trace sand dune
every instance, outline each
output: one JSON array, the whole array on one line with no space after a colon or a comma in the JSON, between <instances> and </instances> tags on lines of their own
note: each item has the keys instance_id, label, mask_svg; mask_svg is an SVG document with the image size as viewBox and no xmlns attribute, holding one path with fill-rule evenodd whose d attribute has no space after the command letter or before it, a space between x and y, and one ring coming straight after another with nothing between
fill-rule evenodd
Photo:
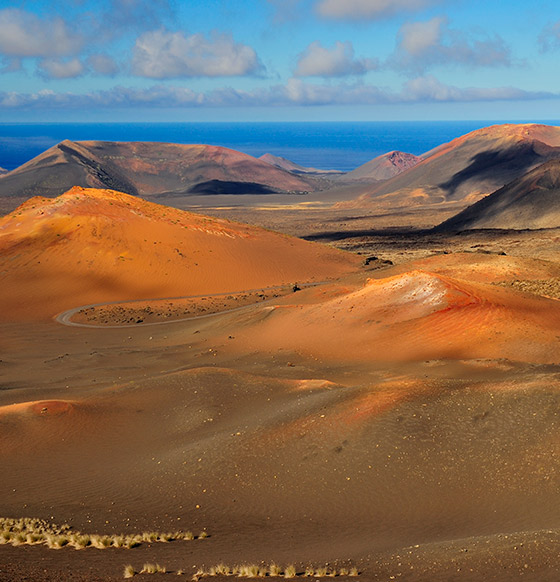
<instances>
[{"instance_id":1,"label":"sand dune","mask_svg":"<svg viewBox=\"0 0 560 582\"><path fill-rule=\"evenodd\" d=\"M507 358L512 360L554 363L558 362L556 331L560 322L560 305L556 301L528 296L492 286L470 282L422 271L410 271L382 279L370 279L361 287L322 301L318 298L310 304L280 302L276 307L263 307L257 323L245 332L244 339L250 344L258 345L270 350L278 349L302 351L317 357L351 361L404 361L449 358ZM312 290L303 292L309 295L317 292Z\"/></svg>"},{"instance_id":2,"label":"sand dune","mask_svg":"<svg viewBox=\"0 0 560 582\"><path fill-rule=\"evenodd\" d=\"M467 134L422 155L421 161L412 168L373 188L355 201L340 203L345 207L365 205L379 205L393 208L399 206L448 203L453 202L465 206L478 200L548 160L560 157L560 128L535 124L507 124L487 127Z\"/></svg>"},{"instance_id":3,"label":"sand dune","mask_svg":"<svg viewBox=\"0 0 560 582\"><path fill-rule=\"evenodd\" d=\"M92 303L130 299L171 297L245 290L289 283L321 280L353 271L360 264L357 257L293 238L252 227L209 218L157 205L114 191L75 188L54 200L34 198L0 221L0 280L1 314L3 319L48 318L65 309Z\"/></svg>"}]
</instances>

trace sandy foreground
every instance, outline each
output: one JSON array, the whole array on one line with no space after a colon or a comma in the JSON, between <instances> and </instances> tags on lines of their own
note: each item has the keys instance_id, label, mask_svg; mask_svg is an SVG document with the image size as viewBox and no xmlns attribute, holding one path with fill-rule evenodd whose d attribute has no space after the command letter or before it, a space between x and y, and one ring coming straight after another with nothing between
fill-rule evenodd
<instances>
[{"instance_id":1,"label":"sandy foreground","mask_svg":"<svg viewBox=\"0 0 560 582\"><path fill-rule=\"evenodd\" d=\"M300 574L308 567L358 568L360 580L450 581L552 581L560 579L560 413L559 348L560 304L553 296L560 273L554 232L478 241L487 252L465 251L465 239L442 239L448 254L433 253L433 243L421 245L422 237L410 239L411 254L397 255L399 234L360 241L366 254L368 247L396 264L356 260L351 270L332 279L294 292L288 279L283 293L229 289L226 302L210 298L213 314L198 311L202 297L175 306L156 301L103 305L71 313L64 324L54 318L59 312L0 323L0 504L5 517L37 517L90 534L191 531L208 533L205 539L145 542L134 548L49 549L44 545L0 545L0 580L121 580L127 563L139 571L145 562L164 564L168 574L136 574L135 579L189 579L198 570L220 564L294 564ZM536 259L538 244L547 249L546 259ZM148 318L137 316L149 304Z\"/></svg>"}]
</instances>

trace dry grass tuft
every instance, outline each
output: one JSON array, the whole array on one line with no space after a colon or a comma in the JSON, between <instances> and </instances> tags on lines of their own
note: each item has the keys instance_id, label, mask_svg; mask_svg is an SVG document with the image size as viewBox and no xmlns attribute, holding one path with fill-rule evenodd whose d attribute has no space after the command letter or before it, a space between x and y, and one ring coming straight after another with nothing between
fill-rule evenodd
<instances>
[{"instance_id":1,"label":"dry grass tuft","mask_svg":"<svg viewBox=\"0 0 560 582\"><path fill-rule=\"evenodd\" d=\"M135 574L136 576L136 572L133 566L131 565L126 565L124 568L124 575L123 573L124 578L132 578Z\"/></svg>"},{"instance_id":2,"label":"dry grass tuft","mask_svg":"<svg viewBox=\"0 0 560 582\"><path fill-rule=\"evenodd\" d=\"M197 539L191 531L184 532L178 531L172 533L146 532L142 534L117 535L84 534L73 529L67 524L60 526L38 518L0 518L0 545L9 543L15 546L43 544L52 549L60 549L67 546L79 549L90 547L101 549L112 547L119 548L134 548L142 543L169 542L177 540L186 540L203 539L209 535L203 531Z\"/></svg>"},{"instance_id":3,"label":"dry grass tuft","mask_svg":"<svg viewBox=\"0 0 560 582\"><path fill-rule=\"evenodd\" d=\"M284 577L287 578L294 578L296 575L296 571L295 566L291 565L290 565L286 567L284 571Z\"/></svg>"},{"instance_id":4,"label":"dry grass tuft","mask_svg":"<svg viewBox=\"0 0 560 582\"><path fill-rule=\"evenodd\" d=\"M268 565L245 564L237 566L231 567L224 564L219 564L206 570L200 569L194 574L193 579L196 582L202 578L214 576L235 576L243 578L267 577L283 577L288 579L298 577L313 577L317 578L326 577L349 576L358 576L359 573L356 567L350 569L346 568L342 568L338 571L327 567L320 567L308 566L303 573L298 573L294 565L287 566L283 569L275 563Z\"/></svg>"}]
</instances>

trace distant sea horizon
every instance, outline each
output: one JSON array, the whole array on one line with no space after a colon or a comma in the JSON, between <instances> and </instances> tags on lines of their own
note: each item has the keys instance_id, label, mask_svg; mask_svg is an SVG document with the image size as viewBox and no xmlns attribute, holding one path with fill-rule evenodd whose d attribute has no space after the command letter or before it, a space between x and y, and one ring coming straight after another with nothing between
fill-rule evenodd
<instances>
[{"instance_id":1,"label":"distant sea horizon","mask_svg":"<svg viewBox=\"0 0 560 582\"><path fill-rule=\"evenodd\" d=\"M508 123L508 121L480 121L332 122L239 122L137 123L0 123L0 167L13 170L63 140L137 141L216 145L233 149L258 157L266 153L286 158L302 166L323 169L332 169L347 172L382 154L395 150L419 155L464 134L486 126ZM527 121L558 126L558 120ZM521 120L510 123L526 123Z\"/></svg>"}]
</instances>

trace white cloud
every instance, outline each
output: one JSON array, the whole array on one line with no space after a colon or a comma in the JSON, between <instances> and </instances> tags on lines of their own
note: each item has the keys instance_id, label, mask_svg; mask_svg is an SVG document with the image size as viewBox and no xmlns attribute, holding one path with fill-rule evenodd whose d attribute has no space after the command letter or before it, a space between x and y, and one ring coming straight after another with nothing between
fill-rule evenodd
<instances>
[{"instance_id":1,"label":"white cloud","mask_svg":"<svg viewBox=\"0 0 560 582\"><path fill-rule=\"evenodd\" d=\"M422 72L432 65L440 65L459 64L473 67L510 66L512 63L509 49L500 37L477 39L449 27L447 17L435 17L428 21L407 23L403 24L399 32L396 51L389 61L395 67L418 73Z\"/></svg>"},{"instance_id":2,"label":"white cloud","mask_svg":"<svg viewBox=\"0 0 560 582\"><path fill-rule=\"evenodd\" d=\"M442 26L447 20L443 17L436 17L426 22L405 23L401 28L400 33L400 44L399 49L403 51L412 57L421 56L441 44L441 30Z\"/></svg>"},{"instance_id":3,"label":"white cloud","mask_svg":"<svg viewBox=\"0 0 560 582\"><path fill-rule=\"evenodd\" d=\"M358 20L361 19L379 19L391 16L395 14L402 13L408 14L412 11L416 11L437 3L442 0L319 0L316 6L318 13L325 18Z\"/></svg>"},{"instance_id":4,"label":"white cloud","mask_svg":"<svg viewBox=\"0 0 560 582\"><path fill-rule=\"evenodd\" d=\"M331 49L323 47L318 40L309 45L306 49L299 57L295 73L296 76L304 77L309 76L338 77L352 75L361 75L367 72L378 68L378 61L373 59L363 58L358 59L354 57L354 50L351 42L341 42L337 41Z\"/></svg>"},{"instance_id":5,"label":"white cloud","mask_svg":"<svg viewBox=\"0 0 560 582\"><path fill-rule=\"evenodd\" d=\"M0 92L0 109L58 109L69 108L80 109L89 108L94 109L144 107L163 108L285 106L362 105L461 102L481 102L521 100L560 99L560 94L556 93L526 91L513 87L478 88L474 87L463 88L445 85L432 76L423 76L407 82L401 91L393 91L386 88L358 83L333 85L313 84L292 77L286 84L250 91L241 91L226 87L204 93L185 88L160 85L145 89L119 87L85 94L57 93L49 90L31 94L24 94L12 92Z\"/></svg>"},{"instance_id":6,"label":"white cloud","mask_svg":"<svg viewBox=\"0 0 560 582\"><path fill-rule=\"evenodd\" d=\"M157 79L164 79L186 77L217 77L255 75L263 69L255 51L250 47L234 41L231 35L215 33L208 39L201 34L186 36L181 32L172 32L161 29L142 34L137 40L133 50L132 70L135 75Z\"/></svg>"},{"instance_id":7,"label":"white cloud","mask_svg":"<svg viewBox=\"0 0 560 582\"><path fill-rule=\"evenodd\" d=\"M59 17L41 19L34 14L15 8L0 10L0 53L8 57L20 58L25 57L56 57L76 55L82 48L84 41L81 36L71 31L66 23Z\"/></svg>"},{"instance_id":8,"label":"white cloud","mask_svg":"<svg viewBox=\"0 0 560 582\"><path fill-rule=\"evenodd\" d=\"M85 68L82 62L76 58L67 60L53 59L45 59L40 62L38 69L41 75L49 79L63 79L79 77L84 74Z\"/></svg>"},{"instance_id":9,"label":"white cloud","mask_svg":"<svg viewBox=\"0 0 560 582\"><path fill-rule=\"evenodd\" d=\"M103 75L112 76L119 72L119 67L113 58L105 54L93 54L88 57L87 62L88 67L96 74Z\"/></svg>"}]
</instances>

